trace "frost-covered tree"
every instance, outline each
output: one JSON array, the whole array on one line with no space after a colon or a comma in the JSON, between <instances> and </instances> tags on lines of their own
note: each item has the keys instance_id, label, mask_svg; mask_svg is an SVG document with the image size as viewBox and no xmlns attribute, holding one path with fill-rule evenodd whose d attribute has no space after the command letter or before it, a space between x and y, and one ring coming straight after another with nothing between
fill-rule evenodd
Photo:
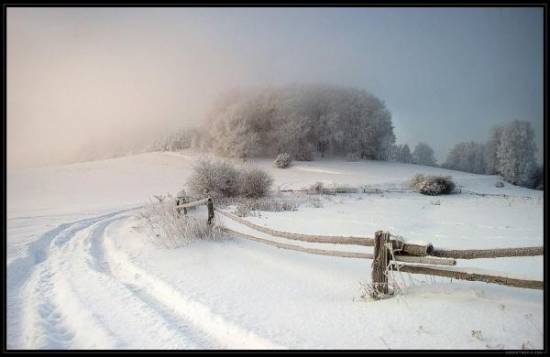
<instances>
[{"instance_id":1,"label":"frost-covered tree","mask_svg":"<svg viewBox=\"0 0 550 357\"><path fill-rule=\"evenodd\" d=\"M452 148L448 154L446 161L443 165L445 167L451 169L481 174L486 173L486 168L485 145L471 141L467 143L463 142L456 145Z\"/></svg>"},{"instance_id":2,"label":"frost-covered tree","mask_svg":"<svg viewBox=\"0 0 550 357\"><path fill-rule=\"evenodd\" d=\"M409 147L408 144L403 144L405 145L400 145L399 150L399 152L398 161L404 163L411 163L413 160L413 158Z\"/></svg>"},{"instance_id":3,"label":"frost-covered tree","mask_svg":"<svg viewBox=\"0 0 550 357\"><path fill-rule=\"evenodd\" d=\"M436 166L436 160L434 156L434 152L432 148L427 144L423 142L421 142L416 145L414 150L412 154L413 163L421 165L432 166Z\"/></svg>"},{"instance_id":4,"label":"frost-covered tree","mask_svg":"<svg viewBox=\"0 0 550 357\"><path fill-rule=\"evenodd\" d=\"M534 139L534 133L529 122L515 120L503 129L500 139L496 154L498 162L498 167L497 171L502 175L504 179L512 184L529 187L533 185L531 181L534 173L537 167L535 158L536 146Z\"/></svg>"},{"instance_id":5,"label":"frost-covered tree","mask_svg":"<svg viewBox=\"0 0 550 357\"><path fill-rule=\"evenodd\" d=\"M191 147L198 147L197 143L201 140L202 135L199 128L193 127L183 127L172 132L166 135L158 137L149 145L145 149L149 151L177 151L187 149Z\"/></svg>"},{"instance_id":6,"label":"frost-covered tree","mask_svg":"<svg viewBox=\"0 0 550 357\"><path fill-rule=\"evenodd\" d=\"M532 176L531 179L532 185L530 186L538 190L543 190L544 188L544 166L538 166L536 170L534 171Z\"/></svg>"},{"instance_id":7,"label":"frost-covered tree","mask_svg":"<svg viewBox=\"0 0 550 357\"><path fill-rule=\"evenodd\" d=\"M325 85L293 85L284 87L261 89L252 89L226 95L216 105L211 113L210 125L208 129L211 148L222 155L238 157L257 156L274 156L281 152L287 152L297 160L308 160L313 158L314 154L343 156L350 152L356 152L364 159L388 159L395 139L390 113L382 101L364 90Z\"/></svg>"},{"instance_id":8,"label":"frost-covered tree","mask_svg":"<svg viewBox=\"0 0 550 357\"><path fill-rule=\"evenodd\" d=\"M394 145L396 144L392 145L390 151L389 160L398 162L407 163L411 163L413 159L412 156L410 149L408 145L409 144L399 145Z\"/></svg>"},{"instance_id":9,"label":"frost-covered tree","mask_svg":"<svg viewBox=\"0 0 550 357\"><path fill-rule=\"evenodd\" d=\"M404 144L401 149L400 156L400 158L401 162L406 163L411 163L413 160L413 158L409 147L408 144Z\"/></svg>"},{"instance_id":10,"label":"frost-covered tree","mask_svg":"<svg viewBox=\"0 0 550 357\"><path fill-rule=\"evenodd\" d=\"M262 127L269 129L273 106L266 93L263 94L267 97L247 97L235 103L229 102L223 109L223 113L219 113L210 120L212 124L210 128L212 149L217 153L224 156L244 158L256 156L261 153L262 148L261 143L268 140L267 134L258 128Z\"/></svg>"},{"instance_id":11,"label":"frost-covered tree","mask_svg":"<svg viewBox=\"0 0 550 357\"><path fill-rule=\"evenodd\" d=\"M499 165L497 155L497 150L501 140L502 130L503 132L503 127L493 127L492 131L489 139L485 146L485 154L486 170L486 174L493 175L498 173L498 169Z\"/></svg>"}]
</instances>

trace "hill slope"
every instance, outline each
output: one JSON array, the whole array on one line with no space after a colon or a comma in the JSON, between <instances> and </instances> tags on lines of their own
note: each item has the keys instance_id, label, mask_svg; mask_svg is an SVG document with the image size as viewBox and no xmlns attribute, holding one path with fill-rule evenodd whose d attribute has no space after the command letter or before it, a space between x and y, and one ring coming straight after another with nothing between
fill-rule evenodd
<instances>
[{"instance_id":1,"label":"hill slope","mask_svg":"<svg viewBox=\"0 0 550 357\"><path fill-rule=\"evenodd\" d=\"M282 250L233 237L220 242L197 242L185 247L170 250L157 245L148 237L137 214L141 205L154 194L175 193L183 186L197 153L155 153L63 166L21 170L8 172L8 347L15 348L466 348L543 348L542 291L503 287L481 283L399 274L404 291L394 298L375 302L361 299L360 282L370 281L370 260L317 256ZM321 200L323 208L301 207L295 212L265 212L248 220L274 228L294 232L371 236L375 230L384 229L411 239L429 240L436 246L460 248L543 245L542 192L510 186L494 188L497 178L413 165L382 162L345 162L330 160L296 163L287 170L274 169L268 159L256 163L270 171L277 187L298 189L319 181L329 184L366 185L395 189L416 173L439 173L449 175L466 191L505 195L509 197L463 194L435 198L408 192L332 196ZM542 278L542 257L486 259L458 264Z\"/></svg>"}]
</instances>

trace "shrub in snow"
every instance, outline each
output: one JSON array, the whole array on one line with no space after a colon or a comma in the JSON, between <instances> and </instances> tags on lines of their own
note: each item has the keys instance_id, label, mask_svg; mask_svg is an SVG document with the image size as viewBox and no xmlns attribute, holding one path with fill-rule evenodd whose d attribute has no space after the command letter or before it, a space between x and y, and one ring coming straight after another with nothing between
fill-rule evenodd
<instances>
[{"instance_id":1,"label":"shrub in snow","mask_svg":"<svg viewBox=\"0 0 550 357\"><path fill-rule=\"evenodd\" d=\"M297 211L298 203L296 199L287 197L262 197L260 198L242 198L237 200L235 214L241 217L250 216L255 211L280 212L283 211Z\"/></svg>"},{"instance_id":2,"label":"shrub in snow","mask_svg":"<svg viewBox=\"0 0 550 357\"><path fill-rule=\"evenodd\" d=\"M409 187L414 188L416 188L416 185L421 183L425 178L426 176L418 173L409 180Z\"/></svg>"},{"instance_id":3,"label":"shrub in snow","mask_svg":"<svg viewBox=\"0 0 550 357\"><path fill-rule=\"evenodd\" d=\"M495 187L500 188L504 187L504 183L501 181L497 181L495 185Z\"/></svg>"},{"instance_id":4,"label":"shrub in snow","mask_svg":"<svg viewBox=\"0 0 550 357\"><path fill-rule=\"evenodd\" d=\"M411 179L410 183L413 188L418 192L422 194L428 195L432 195L449 194L455 189L455 185L450 176L425 176L421 174L417 174Z\"/></svg>"},{"instance_id":5,"label":"shrub in snow","mask_svg":"<svg viewBox=\"0 0 550 357\"><path fill-rule=\"evenodd\" d=\"M196 198L202 198L209 196L215 198L230 197L239 193L239 174L235 167L229 163L224 161L214 161L207 159L200 159L193 167L193 172L189 178L187 184L191 194Z\"/></svg>"},{"instance_id":6,"label":"shrub in snow","mask_svg":"<svg viewBox=\"0 0 550 357\"><path fill-rule=\"evenodd\" d=\"M353 151L355 152L348 152L346 155L346 160L349 161L359 161L360 159L360 154L361 153Z\"/></svg>"},{"instance_id":7,"label":"shrub in snow","mask_svg":"<svg viewBox=\"0 0 550 357\"><path fill-rule=\"evenodd\" d=\"M280 168L285 168L289 167L292 161L291 156L287 153L286 152L278 155L277 156L273 163L275 167Z\"/></svg>"},{"instance_id":8,"label":"shrub in snow","mask_svg":"<svg viewBox=\"0 0 550 357\"><path fill-rule=\"evenodd\" d=\"M273 182L273 180L269 174L262 170L257 168L247 168L239 175L239 194L245 197L255 198L264 196L268 193Z\"/></svg>"},{"instance_id":9,"label":"shrub in snow","mask_svg":"<svg viewBox=\"0 0 550 357\"><path fill-rule=\"evenodd\" d=\"M176 205L176 201L172 196L167 197L160 197L154 202L150 202L146 204L141 212L141 217L144 218L151 237L153 237L155 242L169 248L175 248L189 243L194 240L219 240L223 238L223 228L215 217L211 225L208 225L206 217L202 216L195 217L190 215L186 216L177 212Z\"/></svg>"}]
</instances>

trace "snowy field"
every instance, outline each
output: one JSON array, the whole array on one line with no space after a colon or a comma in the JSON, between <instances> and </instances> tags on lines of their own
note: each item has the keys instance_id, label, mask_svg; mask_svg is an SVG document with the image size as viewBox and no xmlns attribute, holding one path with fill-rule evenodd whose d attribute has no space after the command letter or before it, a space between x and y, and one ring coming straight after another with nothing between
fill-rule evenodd
<instances>
[{"instance_id":1,"label":"snowy field","mask_svg":"<svg viewBox=\"0 0 550 357\"><path fill-rule=\"evenodd\" d=\"M543 291L406 274L395 274L404 289L394 298L376 301L361 298L361 284L370 282L371 260L312 255L280 249L232 236L218 242L198 242L172 250L158 245L147 235L138 209L155 194L174 194L183 187L197 153L152 153L70 165L9 171L7 179L8 348L23 349L249 349L543 349ZM289 170L274 169L269 160L259 160L256 164L273 174L275 189L299 189L315 183L399 189L415 173L450 175L463 189L463 194L433 197L407 192L345 194L321 198L321 207L302 206L295 212L264 212L247 220L278 230L302 233L373 236L380 228L413 240L431 241L436 248L492 248L543 245L543 192L510 186L495 188L498 177L471 174L415 165L372 161L351 162L328 160L295 163ZM470 267L538 279L543 279L543 257L459 260L456 267ZM329 249L370 252L372 247L325 247ZM245 228L224 219L227 227L245 232ZM472 192L507 196L481 196L465 192ZM196 214L207 217L200 208Z\"/></svg>"}]
</instances>

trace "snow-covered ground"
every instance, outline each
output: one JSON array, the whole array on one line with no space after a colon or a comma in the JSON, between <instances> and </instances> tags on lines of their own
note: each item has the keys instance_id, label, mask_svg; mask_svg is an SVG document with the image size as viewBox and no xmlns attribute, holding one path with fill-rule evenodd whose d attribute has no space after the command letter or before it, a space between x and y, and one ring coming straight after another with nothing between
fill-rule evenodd
<instances>
[{"instance_id":1,"label":"snow-covered ground","mask_svg":"<svg viewBox=\"0 0 550 357\"><path fill-rule=\"evenodd\" d=\"M395 274L404 291L390 299L375 301L361 298L361 282L370 282L371 260L312 255L280 249L232 236L218 242L198 242L176 249L166 249L149 238L138 215L139 207L155 194L175 193L183 187L197 153L153 153L63 166L7 171L8 348L50 348L135 349L207 348L464 349L543 349L543 291L405 274ZM379 228L413 240L431 241L435 247L462 249L543 245L543 192L510 186L495 188L496 176L484 176L421 166L374 161L348 162L329 160L299 162L284 170L272 168L270 160L259 160L255 163L271 172L279 189L299 189L318 181L328 184L397 188L416 173L438 173L450 175L466 191L504 195L508 197L464 194L436 197L423 196L412 192L346 194L322 198L322 208L300 207L296 212L262 212L260 216L246 218L252 222L290 232L370 236ZM542 279L543 257L459 260L457 266L483 269ZM349 247L339 249L369 252L370 247Z\"/></svg>"}]
</instances>

